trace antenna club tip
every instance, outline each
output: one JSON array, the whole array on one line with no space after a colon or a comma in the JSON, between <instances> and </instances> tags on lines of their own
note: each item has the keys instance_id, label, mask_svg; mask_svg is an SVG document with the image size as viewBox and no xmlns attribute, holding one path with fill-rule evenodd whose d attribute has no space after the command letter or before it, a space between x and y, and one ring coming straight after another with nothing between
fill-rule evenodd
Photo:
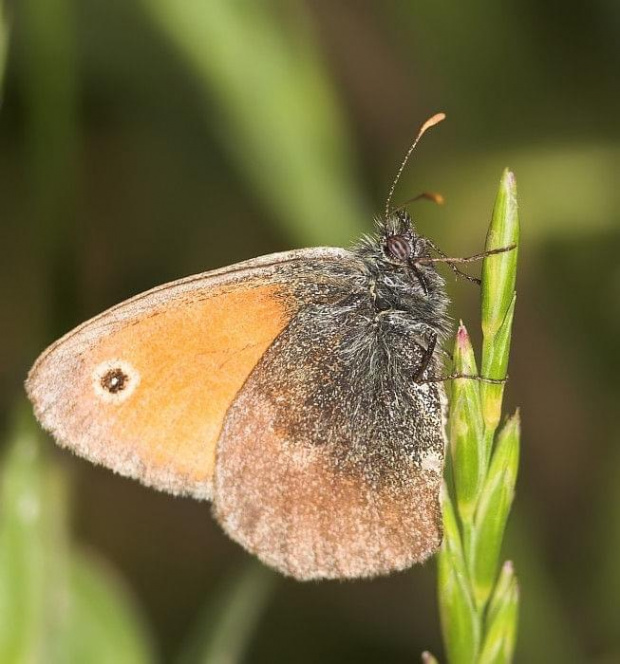
<instances>
[{"instance_id":1,"label":"antenna club tip","mask_svg":"<svg viewBox=\"0 0 620 664\"><path fill-rule=\"evenodd\" d=\"M441 122L446 119L446 113L440 112L430 117L423 125L421 129L420 134L424 133L425 131Z\"/></svg>"},{"instance_id":2,"label":"antenna club tip","mask_svg":"<svg viewBox=\"0 0 620 664\"><path fill-rule=\"evenodd\" d=\"M425 122L420 129L417 136L407 152L393 182L388 195L385 208L385 214L388 215L393 194L397 184L411 154L417 145L423 134L431 127L444 120L446 116L443 112L441 112L434 115Z\"/></svg>"},{"instance_id":3,"label":"antenna club tip","mask_svg":"<svg viewBox=\"0 0 620 664\"><path fill-rule=\"evenodd\" d=\"M443 195L439 193L435 192L429 192L429 197L435 204L440 205L444 205L445 203L445 199Z\"/></svg>"}]
</instances>

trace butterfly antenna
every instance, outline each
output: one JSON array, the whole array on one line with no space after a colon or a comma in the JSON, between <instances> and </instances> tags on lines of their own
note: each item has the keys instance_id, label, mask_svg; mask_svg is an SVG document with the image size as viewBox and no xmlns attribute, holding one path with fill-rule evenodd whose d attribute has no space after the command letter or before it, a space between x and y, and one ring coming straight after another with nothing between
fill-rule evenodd
<instances>
[{"instance_id":1,"label":"butterfly antenna","mask_svg":"<svg viewBox=\"0 0 620 664\"><path fill-rule=\"evenodd\" d=\"M443 113L437 113L427 120L421 127L414 141L407 152L402 162L389 191L385 207L385 218L389 215L392 198L396 187L412 153L423 135L429 129L445 119L446 115Z\"/></svg>"}]
</instances>

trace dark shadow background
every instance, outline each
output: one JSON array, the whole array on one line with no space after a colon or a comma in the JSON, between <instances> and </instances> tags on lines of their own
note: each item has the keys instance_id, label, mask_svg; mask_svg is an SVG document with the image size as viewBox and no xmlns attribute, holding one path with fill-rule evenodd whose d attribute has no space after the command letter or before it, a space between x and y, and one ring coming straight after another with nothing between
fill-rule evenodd
<instances>
[{"instance_id":1,"label":"dark shadow background","mask_svg":"<svg viewBox=\"0 0 620 664\"><path fill-rule=\"evenodd\" d=\"M620 316L620 122L620 5L613 0L433 2L227 2L175 4L172 0L22 0L9 7L12 31L0 118L0 262L1 342L0 424L4 427L22 393L22 381L35 356L61 333L120 300L160 283L264 253L313 244L347 244L372 227L372 216L381 211L393 175L420 122L442 109L449 119L424 139L398 189L397 201L429 188L445 195L444 208L421 203L412 209L419 228L453 256L480 251L502 169L510 165L518 178L523 240L507 407L522 407L523 449L517 499L506 554L515 560L522 588L519 662L611 662L620 660L620 443L617 423ZM164 660L178 651L201 607L245 562L247 555L225 537L210 517L208 505L161 495L57 451L73 479L75 537L116 566L138 598ZM425 649L441 653L432 564L373 582L302 584L280 579L247 651L246 662L411 662ZM454 319L463 318L477 335L478 291L449 277ZM185 12L205 20L204 38L188 48L195 22L172 24ZM246 33L236 32L217 7L233 4ZM293 174L317 185L304 194L286 179L288 166ZM290 84L284 93L273 47L290 54L281 64ZM256 71L273 60L273 81ZM273 169L264 166L258 145L270 156Z\"/></svg>"}]
</instances>

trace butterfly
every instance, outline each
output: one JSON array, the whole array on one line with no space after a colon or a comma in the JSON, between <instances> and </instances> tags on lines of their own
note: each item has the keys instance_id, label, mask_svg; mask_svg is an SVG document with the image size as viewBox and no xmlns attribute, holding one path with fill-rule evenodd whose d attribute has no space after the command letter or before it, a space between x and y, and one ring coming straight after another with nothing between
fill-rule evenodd
<instances>
[{"instance_id":1,"label":"butterfly","mask_svg":"<svg viewBox=\"0 0 620 664\"><path fill-rule=\"evenodd\" d=\"M212 501L214 516L229 536L272 568L300 580L369 577L404 569L431 556L442 539L440 495L445 444L445 398L438 347L449 332L448 297L430 252L433 245L417 231L407 211L389 209L389 201L406 160L425 129L444 118L438 115L425 123L399 171L375 234L361 239L352 249L316 248L277 253L165 284L121 303L72 330L42 353L30 371L25 387L39 421L61 445L87 459L160 490Z\"/></svg>"}]
</instances>

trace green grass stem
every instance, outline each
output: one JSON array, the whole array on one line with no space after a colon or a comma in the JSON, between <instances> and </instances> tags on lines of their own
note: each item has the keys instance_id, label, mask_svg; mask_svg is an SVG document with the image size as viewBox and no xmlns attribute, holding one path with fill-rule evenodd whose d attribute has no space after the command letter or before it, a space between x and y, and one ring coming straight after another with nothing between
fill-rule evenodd
<instances>
[{"instance_id":1,"label":"green grass stem","mask_svg":"<svg viewBox=\"0 0 620 664\"><path fill-rule=\"evenodd\" d=\"M488 251L514 245L514 249L485 257L482 270L482 323L483 337L480 381L465 377L453 379L448 427L450 454L446 479L452 480L445 489L443 499L444 540L438 556L438 590L441 622L447 659L452 664L507 664L512 661L516 641L519 591L512 563L507 563L498 571L505 528L514 496L519 460L520 438L520 419L518 413L509 418L498 434L505 384L483 380L503 381L507 375L511 335L516 299L515 289L519 234L515 177L508 169L502 176L485 247ZM465 327L461 322L455 340L453 373L457 375L478 376L475 354Z\"/></svg>"}]
</instances>

